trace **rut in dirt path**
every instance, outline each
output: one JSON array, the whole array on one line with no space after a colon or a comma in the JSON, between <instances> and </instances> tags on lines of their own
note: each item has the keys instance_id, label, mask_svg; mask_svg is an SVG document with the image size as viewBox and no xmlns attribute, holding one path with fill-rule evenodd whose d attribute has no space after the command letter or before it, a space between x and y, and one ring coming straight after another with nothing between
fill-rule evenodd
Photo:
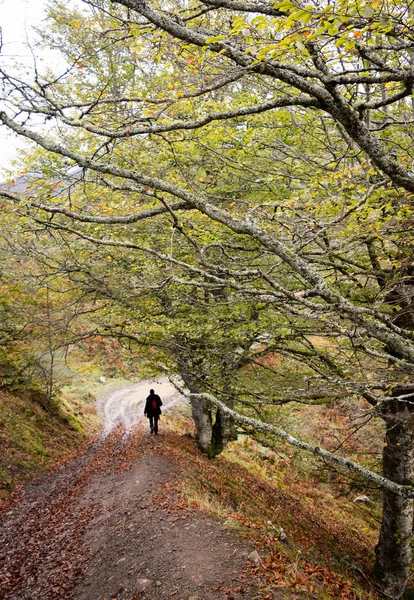
<instances>
[{"instance_id":1,"label":"rut in dirt path","mask_svg":"<svg viewBox=\"0 0 414 600\"><path fill-rule=\"evenodd\" d=\"M142 419L143 402L149 390L148 381L110 394L101 401L101 408L107 416L105 433L87 452L56 472L26 486L18 503L0 517L0 600L125 600L150 599L201 600L254 598L245 594L247 587L242 575L250 548L238 540L217 521L204 518L198 513L177 509L173 496L165 497L164 484L173 487L181 471L172 458L158 453L169 434L162 432L156 440L134 426ZM180 400L174 392L155 386L167 408ZM131 403L141 410L136 410L137 422L131 419ZM120 421L125 425L113 429Z\"/></svg>"}]
</instances>

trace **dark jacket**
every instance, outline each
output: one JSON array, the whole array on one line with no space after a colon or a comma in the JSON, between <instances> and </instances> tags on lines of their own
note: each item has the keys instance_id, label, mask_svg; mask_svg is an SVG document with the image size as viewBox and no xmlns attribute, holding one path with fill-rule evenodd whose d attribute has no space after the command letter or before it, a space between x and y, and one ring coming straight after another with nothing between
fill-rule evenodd
<instances>
[{"instance_id":1,"label":"dark jacket","mask_svg":"<svg viewBox=\"0 0 414 600\"><path fill-rule=\"evenodd\" d=\"M145 407L144 414L148 416L158 416L161 414L161 410L162 402L160 398L157 394L153 394L153 395L150 394L147 398ZM156 402L156 408L152 407L153 402Z\"/></svg>"}]
</instances>

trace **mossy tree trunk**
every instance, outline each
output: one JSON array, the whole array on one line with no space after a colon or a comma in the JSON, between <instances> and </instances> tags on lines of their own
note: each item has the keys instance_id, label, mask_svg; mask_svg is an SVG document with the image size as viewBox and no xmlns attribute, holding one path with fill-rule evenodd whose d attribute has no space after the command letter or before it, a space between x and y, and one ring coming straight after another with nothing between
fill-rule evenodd
<instances>
[{"instance_id":1,"label":"mossy tree trunk","mask_svg":"<svg viewBox=\"0 0 414 600\"><path fill-rule=\"evenodd\" d=\"M376 548L376 559L374 570L376 578L387 597L398 600L402 595L411 571L412 558L411 543L413 520L413 500L404 498L391 491L383 489L383 516L379 541ZM386 424L386 439L383 451L383 474L386 478L403 485L412 485L414 481L414 400L413 385L406 388L400 386L393 391L394 397L384 402L380 413Z\"/></svg>"}]
</instances>

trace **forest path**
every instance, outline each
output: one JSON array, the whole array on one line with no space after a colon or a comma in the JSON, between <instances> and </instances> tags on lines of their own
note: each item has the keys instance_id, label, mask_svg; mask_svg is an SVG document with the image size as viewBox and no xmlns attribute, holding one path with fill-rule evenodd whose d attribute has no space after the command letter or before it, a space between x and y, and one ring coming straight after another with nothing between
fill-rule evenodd
<instances>
[{"instance_id":1,"label":"forest path","mask_svg":"<svg viewBox=\"0 0 414 600\"><path fill-rule=\"evenodd\" d=\"M158 437L150 436L147 430L132 427L129 408L119 411L115 406L136 404L142 418L142 403L149 390L147 381L145 387L134 387L108 395L100 407L107 416L104 435L82 455L52 474L42 478L25 487L18 502L0 516L0 599L5 600L138 600L147 598L151 600L235 600L255 597L254 590L249 587L245 573L247 556L253 549L217 521L206 517L200 512L187 510L174 495L174 488L183 468L162 449L170 433L161 430ZM174 394L168 397L166 382L152 386L163 398L167 408L180 400ZM126 423L119 425L120 414L126 415Z\"/></svg>"},{"instance_id":2,"label":"forest path","mask_svg":"<svg viewBox=\"0 0 414 600\"><path fill-rule=\"evenodd\" d=\"M122 425L128 433L142 421L144 417L145 402L151 388L161 397L163 403L162 410L165 411L179 403L184 403L188 404L188 400L181 394L176 389L169 381L167 377L163 377L155 380L144 380L118 390L112 390L110 386L103 390L97 402L98 410L102 417L103 421L103 435L106 436L115 428L119 425Z\"/></svg>"}]
</instances>

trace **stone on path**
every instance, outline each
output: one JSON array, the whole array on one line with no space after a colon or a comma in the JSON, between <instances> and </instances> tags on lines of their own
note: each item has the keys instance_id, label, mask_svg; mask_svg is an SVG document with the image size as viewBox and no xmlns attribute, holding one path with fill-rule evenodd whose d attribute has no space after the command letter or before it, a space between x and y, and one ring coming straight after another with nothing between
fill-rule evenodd
<instances>
[{"instance_id":1,"label":"stone on path","mask_svg":"<svg viewBox=\"0 0 414 600\"><path fill-rule=\"evenodd\" d=\"M249 554L247 558L248 558L249 561L257 566L261 563L261 559L257 551L255 550Z\"/></svg>"},{"instance_id":2,"label":"stone on path","mask_svg":"<svg viewBox=\"0 0 414 600\"><path fill-rule=\"evenodd\" d=\"M153 581L148 579L142 578L144 579L138 579L137 582L136 591L139 593L143 592L149 588L152 585Z\"/></svg>"}]
</instances>

